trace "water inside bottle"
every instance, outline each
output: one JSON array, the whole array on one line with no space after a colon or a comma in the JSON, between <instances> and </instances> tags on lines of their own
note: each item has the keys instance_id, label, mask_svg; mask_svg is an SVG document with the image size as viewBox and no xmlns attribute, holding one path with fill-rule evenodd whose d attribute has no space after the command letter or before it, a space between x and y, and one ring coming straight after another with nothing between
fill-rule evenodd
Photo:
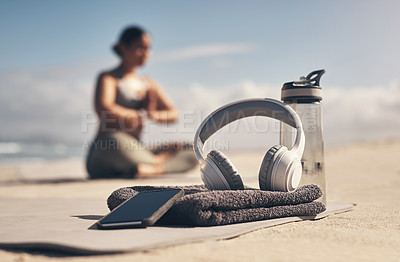
<instances>
[{"instance_id":1,"label":"water inside bottle","mask_svg":"<svg viewBox=\"0 0 400 262\"><path fill-rule=\"evenodd\" d=\"M300 185L317 184L323 189L323 196L317 200L326 204L326 183L325 176L324 153L324 145L322 125L322 110L320 102L313 102L311 103L294 103L288 104L294 109L301 119L306 140L304 152L301 160L303 169ZM290 149L294 143L296 135L295 129L287 124L281 123L280 143Z\"/></svg>"}]
</instances>

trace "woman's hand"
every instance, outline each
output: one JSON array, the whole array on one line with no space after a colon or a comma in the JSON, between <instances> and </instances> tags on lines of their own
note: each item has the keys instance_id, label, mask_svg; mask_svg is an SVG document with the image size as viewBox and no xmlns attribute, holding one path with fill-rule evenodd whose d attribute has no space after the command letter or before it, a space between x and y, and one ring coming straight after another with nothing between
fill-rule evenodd
<instances>
[{"instance_id":1,"label":"woman's hand","mask_svg":"<svg viewBox=\"0 0 400 262\"><path fill-rule=\"evenodd\" d=\"M168 123L176 122L178 118L178 112L164 93L161 89L155 82L148 78L147 77L148 84L149 82L149 87L147 95L147 106L148 118L152 120L157 122Z\"/></svg>"},{"instance_id":2,"label":"woman's hand","mask_svg":"<svg viewBox=\"0 0 400 262\"><path fill-rule=\"evenodd\" d=\"M147 92L148 100L148 105L147 110L150 112L157 111L158 109L158 99L157 90L152 86L150 86Z\"/></svg>"}]
</instances>

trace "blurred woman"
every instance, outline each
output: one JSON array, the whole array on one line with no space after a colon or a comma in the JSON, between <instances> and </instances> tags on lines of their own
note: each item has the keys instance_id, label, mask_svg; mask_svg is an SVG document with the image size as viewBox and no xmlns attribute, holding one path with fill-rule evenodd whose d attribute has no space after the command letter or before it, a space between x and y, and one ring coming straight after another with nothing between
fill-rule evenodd
<instances>
[{"instance_id":1,"label":"blurred woman","mask_svg":"<svg viewBox=\"0 0 400 262\"><path fill-rule=\"evenodd\" d=\"M140 143L140 139L146 118L159 123L172 123L178 121L178 112L161 88L150 78L138 75L136 70L145 64L149 58L151 46L151 36L139 27L128 27L123 31L118 42L113 48L114 52L120 57L120 65L112 70L99 73L95 95L95 108L100 121L99 130L89 149L87 160L87 169L90 178L118 178L149 177L167 173L188 171L198 164L192 149L189 144L175 143L166 145L162 148L154 148L150 150Z\"/></svg>"}]
</instances>

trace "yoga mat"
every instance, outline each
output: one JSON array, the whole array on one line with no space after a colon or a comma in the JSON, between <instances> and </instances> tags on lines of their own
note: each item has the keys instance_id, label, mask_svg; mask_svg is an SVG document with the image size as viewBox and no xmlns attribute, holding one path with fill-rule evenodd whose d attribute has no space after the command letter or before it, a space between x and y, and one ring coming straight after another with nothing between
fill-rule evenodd
<instances>
[{"instance_id":1,"label":"yoga mat","mask_svg":"<svg viewBox=\"0 0 400 262\"><path fill-rule=\"evenodd\" d=\"M353 204L341 203L328 203L326 211L314 217L290 217L212 227L169 227L161 226L144 228L112 230L100 230L93 224L108 212L105 200L77 199L1 199L0 206L0 248L13 248L54 250L78 254L92 255L101 254L120 253L149 250L155 248L205 240L211 240L226 239L259 229L307 219L319 219L332 214L348 211L353 208Z\"/></svg>"}]
</instances>

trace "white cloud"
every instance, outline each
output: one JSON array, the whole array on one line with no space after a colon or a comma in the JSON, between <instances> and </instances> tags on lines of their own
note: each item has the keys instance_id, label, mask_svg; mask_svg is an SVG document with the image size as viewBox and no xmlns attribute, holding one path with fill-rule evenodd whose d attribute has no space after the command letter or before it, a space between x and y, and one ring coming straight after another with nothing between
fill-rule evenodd
<instances>
[{"instance_id":1,"label":"white cloud","mask_svg":"<svg viewBox=\"0 0 400 262\"><path fill-rule=\"evenodd\" d=\"M79 70L63 70L55 68L51 70L32 71L16 71L12 73L2 74L0 90L0 118L2 130L0 139L13 141L33 139L80 143L91 138L96 128L96 124L91 124L87 131L82 131L82 122L86 120L82 115L92 112L93 104L94 79L82 76ZM378 139L396 136L400 135L400 83L395 81L384 86L356 87L349 88L328 86L323 87L324 132L326 144L334 144L363 139ZM169 95L181 111L181 120L178 124L168 127L150 124L144 138L148 140L154 139L165 140L174 139L191 140L199 124L210 112L227 103L240 99L262 97L280 98L280 87L248 80L233 85L225 86L206 86L199 83L194 83L184 90L178 89L171 89ZM274 121L256 120L247 119L222 131L219 137L228 141L230 147L253 147L268 146L278 143L279 127ZM95 67L91 69L86 68L85 76L89 75L87 71L97 72ZM262 132L253 132L255 127Z\"/></svg>"},{"instance_id":2,"label":"white cloud","mask_svg":"<svg viewBox=\"0 0 400 262\"><path fill-rule=\"evenodd\" d=\"M156 62L174 61L191 59L201 57L211 57L224 55L235 54L239 54L244 53L253 52L257 49L256 45L247 43L213 43L211 44L207 44L185 47L179 49L173 50L163 53L158 54L154 57L153 62L158 63Z\"/></svg>"},{"instance_id":3,"label":"white cloud","mask_svg":"<svg viewBox=\"0 0 400 262\"><path fill-rule=\"evenodd\" d=\"M324 87L322 104L323 108L323 120L325 141L328 145L345 143L345 142L361 140L383 139L400 135L400 82L395 81L384 86L360 87L349 88L339 87ZM211 86L207 87L200 84L194 84L188 88L185 92L176 92L173 96L174 100L180 109L184 111L193 110L201 113L202 118L195 120L197 121L193 126L198 126L203 118L209 113L221 106L227 103L237 100L258 97L268 97L280 100L280 86L273 86L266 84L258 84L252 81L244 81L238 84L230 86ZM260 137L260 134L252 133L250 138L243 136L249 136L245 132L239 135L232 136L238 147L242 143L252 146L257 146L257 141ZM277 129L275 123L273 122L268 124L270 126L269 130L276 142L277 140ZM227 133L221 135L226 137Z\"/></svg>"},{"instance_id":4,"label":"white cloud","mask_svg":"<svg viewBox=\"0 0 400 262\"><path fill-rule=\"evenodd\" d=\"M1 80L0 97L0 120L2 124L2 130L0 139L5 140L17 141L21 140L26 141L38 140L43 141L56 141L72 143L79 143L80 140L88 135L81 132L81 113L90 111L92 107L93 80L84 78L76 73L66 72L56 72L60 68L52 70L20 70L4 74Z\"/></svg>"},{"instance_id":5,"label":"white cloud","mask_svg":"<svg viewBox=\"0 0 400 262\"><path fill-rule=\"evenodd\" d=\"M232 86L207 86L197 83L191 85L183 92L180 90L175 90L170 95L180 111L180 120L178 124L167 128L160 126L150 125L144 137L145 141L151 141L158 138L161 132L166 139L192 140L195 133L202 120L210 113L223 105L240 99L266 97L278 97L280 90L270 85L261 85L257 84L252 81L244 81ZM270 147L278 143L279 135L279 122L272 120L268 121L266 118L259 117L243 119L225 127L215 134L207 145L221 145L224 149L262 147Z\"/></svg>"},{"instance_id":6,"label":"white cloud","mask_svg":"<svg viewBox=\"0 0 400 262\"><path fill-rule=\"evenodd\" d=\"M337 87L327 88L324 92L324 121L326 133L329 142L334 143L342 143L347 141L377 139L399 136L400 132L400 82L394 81L384 86L345 88Z\"/></svg>"},{"instance_id":7,"label":"white cloud","mask_svg":"<svg viewBox=\"0 0 400 262\"><path fill-rule=\"evenodd\" d=\"M210 63L209 63L212 68L223 69L232 68L234 66L234 62L231 60L224 58L217 57L217 58L211 60Z\"/></svg>"}]
</instances>

